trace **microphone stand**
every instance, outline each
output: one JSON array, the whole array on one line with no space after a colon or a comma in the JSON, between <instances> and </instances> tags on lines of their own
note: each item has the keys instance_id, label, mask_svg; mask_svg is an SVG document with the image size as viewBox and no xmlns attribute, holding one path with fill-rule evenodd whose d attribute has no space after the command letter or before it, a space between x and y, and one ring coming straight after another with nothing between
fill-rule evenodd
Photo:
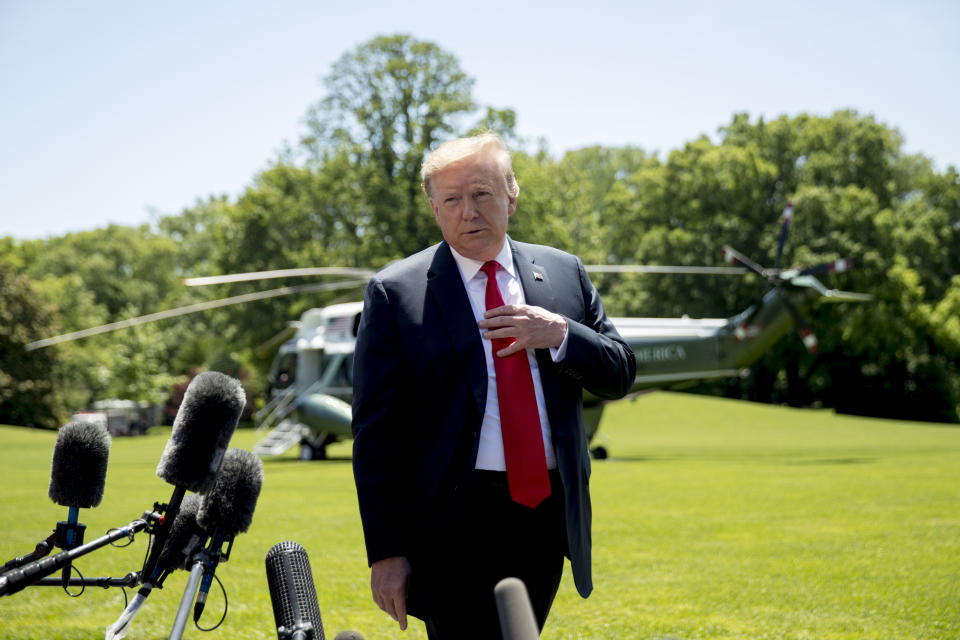
<instances>
[{"instance_id":1,"label":"microphone stand","mask_svg":"<svg viewBox=\"0 0 960 640\"><path fill-rule=\"evenodd\" d=\"M168 571L159 571L155 578L145 580L133 599L130 601L118 620L109 626L106 631L105 640L120 640L126 635L128 628L139 611L154 588L162 588L162 584L168 574Z\"/></svg>"},{"instance_id":2,"label":"microphone stand","mask_svg":"<svg viewBox=\"0 0 960 640\"><path fill-rule=\"evenodd\" d=\"M134 587L140 583L140 576L139 572L131 572L122 578L114 577L69 578L68 582L68 586L93 586L105 588L114 587ZM57 578L45 577L29 586L62 586L62 578Z\"/></svg>"},{"instance_id":3,"label":"microphone stand","mask_svg":"<svg viewBox=\"0 0 960 640\"><path fill-rule=\"evenodd\" d=\"M48 555L54 547L66 550L70 550L82 546L86 525L78 522L79 508L70 506L68 521L59 521L52 534L37 544L34 551L22 557L15 558L4 564L0 571L1 575L44 557ZM59 584L64 588L68 587L71 570L71 562L62 566L63 574Z\"/></svg>"},{"instance_id":4,"label":"microphone stand","mask_svg":"<svg viewBox=\"0 0 960 640\"><path fill-rule=\"evenodd\" d=\"M199 585L204 569L205 561L203 557L207 553L203 551L191 569L187 583L168 640L180 640L186 627L187 618L189 617L190 608Z\"/></svg>"},{"instance_id":5,"label":"microphone stand","mask_svg":"<svg viewBox=\"0 0 960 640\"><path fill-rule=\"evenodd\" d=\"M54 547L58 532L54 531L44 540L38 542L34 550L24 556L14 558L5 563L0 569L0 576L10 570L18 568L28 563L48 555Z\"/></svg>"},{"instance_id":6,"label":"microphone stand","mask_svg":"<svg viewBox=\"0 0 960 640\"><path fill-rule=\"evenodd\" d=\"M212 537L207 548L194 555L195 560L191 568L187 584L180 602L173 626L167 640L181 640L183 635L190 612L190 608L196 596L202 577L209 576L211 580L217 566L221 560L228 561L234 538L231 537L226 551L220 552L224 540L223 534L217 530ZM196 614L195 621L199 618L199 613Z\"/></svg>"},{"instance_id":7,"label":"microphone stand","mask_svg":"<svg viewBox=\"0 0 960 640\"><path fill-rule=\"evenodd\" d=\"M75 559L125 537L132 537L135 533L143 530L152 522L160 517L154 512L145 512L142 517L91 542L69 550L63 551L53 556L33 561L20 568L9 571L0 577L0 596L12 594L32 585L47 576L68 565Z\"/></svg>"},{"instance_id":8,"label":"microphone stand","mask_svg":"<svg viewBox=\"0 0 960 640\"><path fill-rule=\"evenodd\" d=\"M153 576L156 570L163 547L175 520L186 492L185 487L175 486L169 504L165 505L154 504L155 510L160 510L164 512L164 516L158 520L154 532L154 543L150 549L148 557L140 573L148 579Z\"/></svg>"}]
</instances>

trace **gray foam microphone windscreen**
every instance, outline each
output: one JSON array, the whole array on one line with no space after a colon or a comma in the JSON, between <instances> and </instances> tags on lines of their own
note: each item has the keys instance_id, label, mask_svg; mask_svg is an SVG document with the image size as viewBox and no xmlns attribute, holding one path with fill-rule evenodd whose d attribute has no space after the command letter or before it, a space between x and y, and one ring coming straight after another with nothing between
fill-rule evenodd
<instances>
[{"instance_id":1,"label":"gray foam microphone windscreen","mask_svg":"<svg viewBox=\"0 0 960 640\"><path fill-rule=\"evenodd\" d=\"M200 550L190 545L198 546L200 539L205 538L205 533L197 521L197 516L201 500L201 496L197 494L190 494L184 497L165 544L160 556L159 564L170 569L183 569L192 552Z\"/></svg>"},{"instance_id":2,"label":"gray foam microphone windscreen","mask_svg":"<svg viewBox=\"0 0 960 640\"><path fill-rule=\"evenodd\" d=\"M105 427L93 423L73 422L59 429L53 452L51 467L51 476L48 494L53 503L68 507L89 508L98 506L103 497L111 440L110 436Z\"/></svg>"},{"instance_id":3,"label":"gray foam microphone windscreen","mask_svg":"<svg viewBox=\"0 0 960 640\"><path fill-rule=\"evenodd\" d=\"M247 531L252 521L253 515L263 482L263 467L259 458L251 452L242 449L232 448L227 451L213 487L202 498L197 517L198 523L210 534L218 528L228 537Z\"/></svg>"},{"instance_id":4,"label":"gray foam microphone windscreen","mask_svg":"<svg viewBox=\"0 0 960 640\"><path fill-rule=\"evenodd\" d=\"M199 374L191 382L186 391L174 423L172 431L156 471L160 478L173 485L195 492L205 492L213 486L225 452L247 400L240 381L219 372L208 371Z\"/></svg>"}]
</instances>

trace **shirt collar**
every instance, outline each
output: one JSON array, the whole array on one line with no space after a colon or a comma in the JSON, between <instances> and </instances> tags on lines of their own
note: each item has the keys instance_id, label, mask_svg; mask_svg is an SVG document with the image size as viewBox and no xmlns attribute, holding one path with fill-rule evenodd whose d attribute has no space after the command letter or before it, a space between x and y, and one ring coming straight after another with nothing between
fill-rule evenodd
<instances>
[{"instance_id":1,"label":"shirt collar","mask_svg":"<svg viewBox=\"0 0 960 640\"><path fill-rule=\"evenodd\" d=\"M470 282L477 274L485 262L472 259L464 256L451 246L450 247L451 251L456 262L464 283ZM507 271L514 278L516 278L516 271L509 242L509 237L505 237L502 248L494 259L499 264L501 269Z\"/></svg>"}]
</instances>

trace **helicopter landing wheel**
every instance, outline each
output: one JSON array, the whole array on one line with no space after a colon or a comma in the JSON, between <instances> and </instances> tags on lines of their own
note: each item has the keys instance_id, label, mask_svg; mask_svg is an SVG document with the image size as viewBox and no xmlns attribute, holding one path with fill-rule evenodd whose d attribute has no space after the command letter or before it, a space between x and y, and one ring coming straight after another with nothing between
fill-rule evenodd
<instances>
[{"instance_id":1,"label":"helicopter landing wheel","mask_svg":"<svg viewBox=\"0 0 960 640\"><path fill-rule=\"evenodd\" d=\"M324 460L327 458L326 451L326 445L314 446L307 442L302 442L300 446L299 459L303 461L318 460Z\"/></svg>"}]
</instances>

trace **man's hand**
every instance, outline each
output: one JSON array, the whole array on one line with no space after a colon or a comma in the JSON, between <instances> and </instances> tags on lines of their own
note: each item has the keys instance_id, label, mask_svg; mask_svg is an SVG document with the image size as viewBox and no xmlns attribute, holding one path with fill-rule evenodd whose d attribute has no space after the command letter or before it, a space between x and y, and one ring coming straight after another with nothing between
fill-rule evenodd
<instances>
[{"instance_id":1,"label":"man's hand","mask_svg":"<svg viewBox=\"0 0 960 640\"><path fill-rule=\"evenodd\" d=\"M407 592L411 568L407 558L401 556L388 558L373 563L371 570L371 587L373 598L377 605L399 623L400 629L405 630L407 626L406 607Z\"/></svg>"},{"instance_id":2,"label":"man's hand","mask_svg":"<svg viewBox=\"0 0 960 640\"><path fill-rule=\"evenodd\" d=\"M562 316L539 307L527 305L506 305L485 311L484 319L479 322L479 328L487 330L482 334L485 339L508 338L516 338L515 342L509 346L496 352L495 356L504 357L525 349L554 348L561 346L567 330L566 319Z\"/></svg>"}]
</instances>

